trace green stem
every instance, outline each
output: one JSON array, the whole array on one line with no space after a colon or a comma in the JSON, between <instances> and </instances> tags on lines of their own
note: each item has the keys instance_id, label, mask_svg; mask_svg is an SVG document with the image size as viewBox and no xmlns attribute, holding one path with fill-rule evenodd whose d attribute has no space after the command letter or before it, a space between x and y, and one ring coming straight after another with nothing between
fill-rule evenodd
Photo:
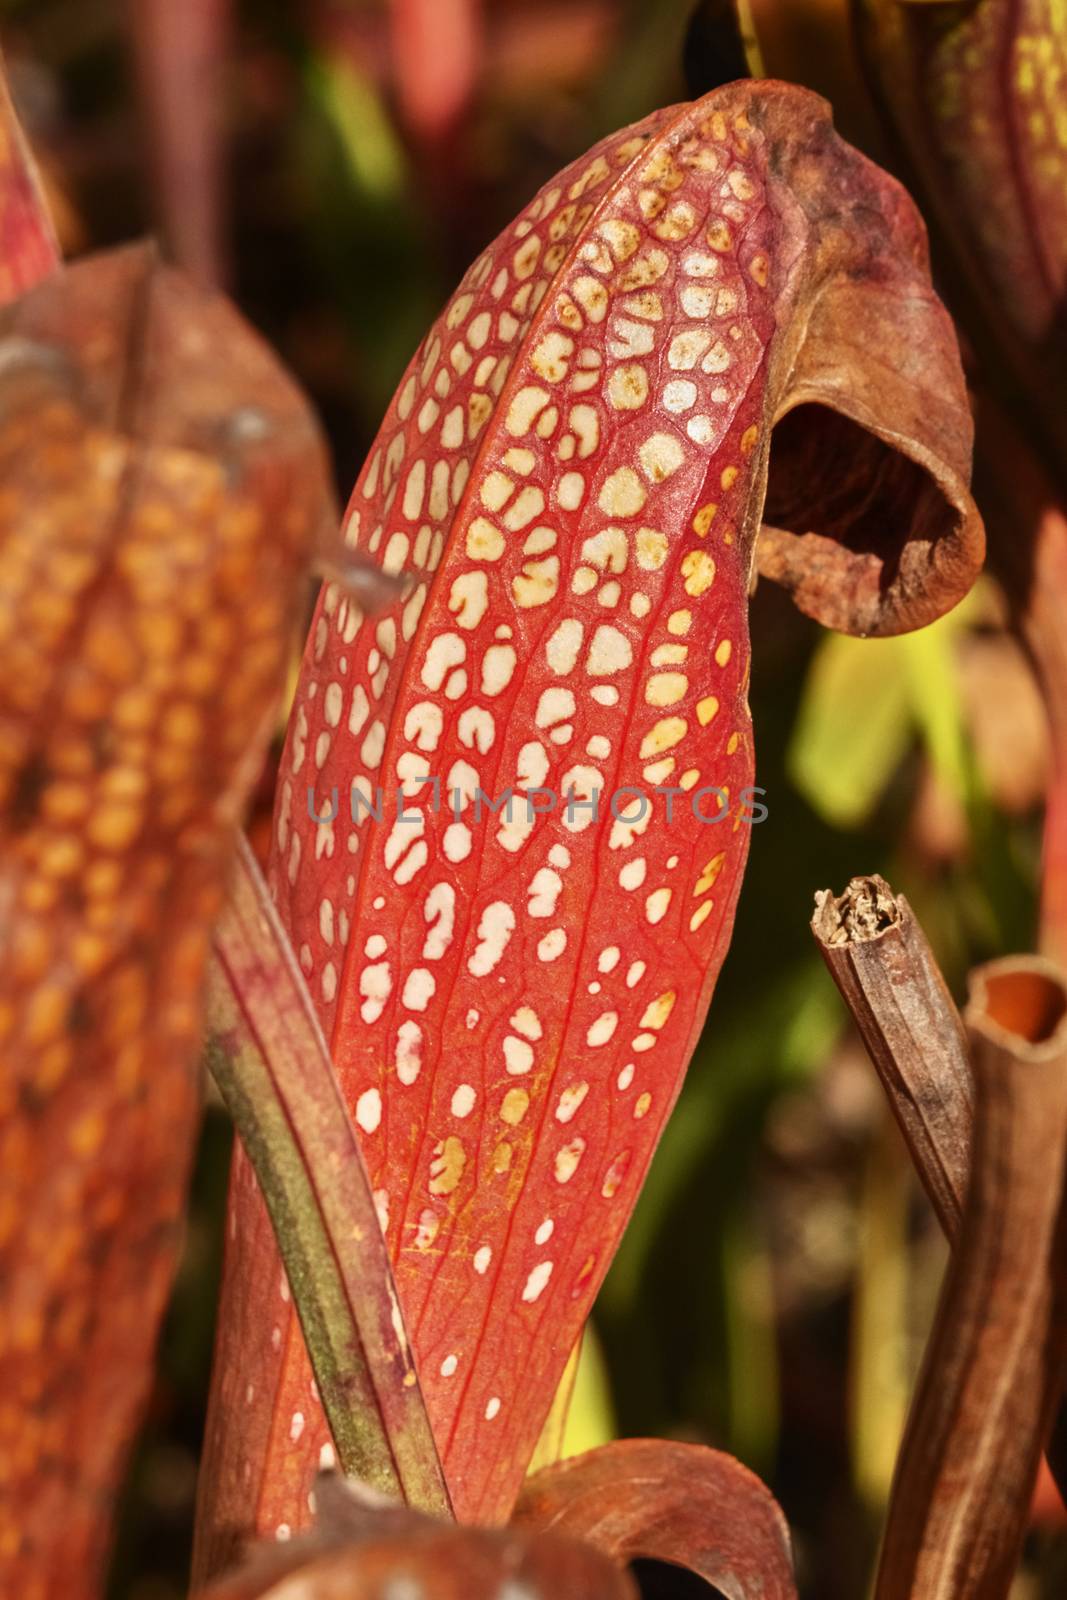
<instances>
[{"instance_id":1,"label":"green stem","mask_svg":"<svg viewBox=\"0 0 1067 1600\"><path fill-rule=\"evenodd\" d=\"M387 1251L358 1144L306 988L247 842L242 839L230 898L216 934L208 987L207 1060L251 1161L271 1217L316 1380L343 1471L419 1509L450 1516L451 1505L404 1328Z\"/></svg>"}]
</instances>

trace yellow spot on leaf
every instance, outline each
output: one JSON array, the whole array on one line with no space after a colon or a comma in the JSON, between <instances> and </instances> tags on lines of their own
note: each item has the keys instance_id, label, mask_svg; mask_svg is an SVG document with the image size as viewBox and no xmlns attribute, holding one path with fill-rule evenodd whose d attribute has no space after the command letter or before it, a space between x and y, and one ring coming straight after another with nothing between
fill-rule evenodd
<instances>
[{"instance_id":1,"label":"yellow spot on leaf","mask_svg":"<svg viewBox=\"0 0 1067 1600\"><path fill-rule=\"evenodd\" d=\"M495 561L503 554L505 543L502 532L486 519L478 516L471 523L466 536L466 553L473 560Z\"/></svg>"},{"instance_id":2,"label":"yellow spot on leaf","mask_svg":"<svg viewBox=\"0 0 1067 1600\"><path fill-rule=\"evenodd\" d=\"M648 397L649 388L647 372L638 362L615 368L611 374L608 385L608 395L614 410L635 410L644 405Z\"/></svg>"},{"instance_id":3,"label":"yellow spot on leaf","mask_svg":"<svg viewBox=\"0 0 1067 1600\"><path fill-rule=\"evenodd\" d=\"M688 679L685 674L678 672L664 672L651 675L645 687L645 699L647 704L659 707L664 707L675 704L683 698L688 689Z\"/></svg>"},{"instance_id":4,"label":"yellow spot on leaf","mask_svg":"<svg viewBox=\"0 0 1067 1600\"><path fill-rule=\"evenodd\" d=\"M529 1105L529 1096L526 1091L519 1089L510 1089L505 1096L500 1107L500 1116L503 1121L512 1126L519 1125L525 1116ZM509 1149L509 1146L500 1146L497 1150L504 1149Z\"/></svg>"},{"instance_id":5,"label":"yellow spot on leaf","mask_svg":"<svg viewBox=\"0 0 1067 1600\"><path fill-rule=\"evenodd\" d=\"M643 738L640 749L640 759L645 760L661 754L679 743L687 731L687 722L682 718L677 716L660 719Z\"/></svg>"},{"instance_id":6,"label":"yellow spot on leaf","mask_svg":"<svg viewBox=\"0 0 1067 1600\"><path fill-rule=\"evenodd\" d=\"M725 852L720 852L707 863L693 891L694 897L698 897L708 892L714 885L722 869L725 859Z\"/></svg>"},{"instance_id":7,"label":"yellow spot on leaf","mask_svg":"<svg viewBox=\"0 0 1067 1600\"><path fill-rule=\"evenodd\" d=\"M449 1136L435 1147L434 1156L431 1162L429 1190L432 1195L446 1195L452 1193L460 1182L466 1163L466 1154L461 1141L454 1136Z\"/></svg>"},{"instance_id":8,"label":"yellow spot on leaf","mask_svg":"<svg viewBox=\"0 0 1067 1600\"><path fill-rule=\"evenodd\" d=\"M682 446L674 436L663 433L656 433L648 438L640 448L639 457L644 474L654 483L661 482L678 470L684 461L685 453Z\"/></svg>"},{"instance_id":9,"label":"yellow spot on leaf","mask_svg":"<svg viewBox=\"0 0 1067 1600\"><path fill-rule=\"evenodd\" d=\"M630 467L621 467L612 474L601 487L598 498L599 507L606 515L624 518L636 516L645 505L646 493L635 472Z\"/></svg>"},{"instance_id":10,"label":"yellow spot on leaf","mask_svg":"<svg viewBox=\"0 0 1067 1600\"><path fill-rule=\"evenodd\" d=\"M704 550L695 550L687 553L681 564L681 570L685 581L684 586L687 593L694 597L698 597L706 592L712 585L715 575L715 562Z\"/></svg>"},{"instance_id":11,"label":"yellow spot on leaf","mask_svg":"<svg viewBox=\"0 0 1067 1600\"><path fill-rule=\"evenodd\" d=\"M670 1015L676 1000L676 991L670 990L659 996L648 1005L641 1019L640 1026L659 1030L664 1026Z\"/></svg>"}]
</instances>

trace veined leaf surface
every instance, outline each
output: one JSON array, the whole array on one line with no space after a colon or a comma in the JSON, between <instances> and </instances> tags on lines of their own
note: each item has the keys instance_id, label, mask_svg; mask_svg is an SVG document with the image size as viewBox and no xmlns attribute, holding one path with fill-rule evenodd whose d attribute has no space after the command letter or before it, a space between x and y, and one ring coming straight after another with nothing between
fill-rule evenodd
<instances>
[{"instance_id":1,"label":"veined leaf surface","mask_svg":"<svg viewBox=\"0 0 1067 1600\"><path fill-rule=\"evenodd\" d=\"M729 936L749 838L742 797L755 778L748 706L748 599L766 495L762 563L813 616L859 632L892 632L930 620L965 593L981 558L982 533L966 490L971 430L951 325L930 289L923 229L903 191L835 137L824 103L782 84L737 84L620 132L559 175L474 264L411 362L348 507L348 543L411 578L410 596L371 624L329 586L314 620L281 771L271 874L279 908L313 992L368 1165L451 1494L461 1519L506 1519L563 1368L629 1215L700 1029ZM209 1524L267 1530L300 1526L326 1434L262 1207L238 1157L216 1382L237 1363L248 1374L248 1403L229 1415L207 1467ZM478 798L515 794L511 820ZM564 803L600 791L599 817ZM772 459L771 427L789 411Z\"/></svg>"}]
</instances>

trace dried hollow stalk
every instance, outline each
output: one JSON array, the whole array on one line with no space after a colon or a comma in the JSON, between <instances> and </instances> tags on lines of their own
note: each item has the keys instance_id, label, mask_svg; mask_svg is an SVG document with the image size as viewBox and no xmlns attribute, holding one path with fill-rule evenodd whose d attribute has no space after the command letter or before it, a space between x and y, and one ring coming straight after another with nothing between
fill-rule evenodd
<instances>
[{"instance_id":1,"label":"dried hollow stalk","mask_svg":"<svg viewBox=\"0 0 1067 1600\"><path fill-rule=\"evenodd\" d=\"M812 927L821 953L872 1058L920 1178L951 1245L956 1243L969 1178L974 1114L974 1094L964 1027L929 945L905 898L895 894L882 877L855 877L839 898L827 890L817 894ZM1049 1465L1062 1494L1067 1498L1067 1410L1061 1408L1048 1447Z\"/></svg>"},{"instance_id":2,"label":"dried hollow stalk","mask_svg":"<svg viewBox=\"0 0 1067 1600\"><path fill-rule=\"evenodd\" d=\"M1057 968L1038 957L992 962L974 973L965 1017L971 1042L976 1092L972 1171L962 1221L899 1457L875 1593L876 1600L996 1600L1008 1593L1021 1548L1040 1454L1060 1395L1067 1345L1060 1217L1067 1107L1067 990Z\"/></svg>"},{"instance_id":3,"label":"dried hollow stalk","mask_svg":"<svg viewBox=\"0 0 1067 1600\"><path fill-rule=\"evenodd\" d=\"M132 47L148 141L148 151L163 230L178 265L198 282L211 286L225 285L230 276L226 215L226 66L232 28L232 0L187 0L178 7L161 0L135 0L128 12Z\"/></svg>"},{"instance_id":4,"label":"dried hollow stalk","mask_svg":"<svg viewBox=\"0 0 1067 1600\"><path fill-rule=\"evenodd\" d=\"M896 896L883 878L854 877L845 892L836 899L828 889L817 894L812 929L823 958L854 1019L881 1080L924 1187L951 1242L957 1234L967 1189L974 1114L974 1092L963 1025L929 945L904 896Z\"/></svg>"}]
</instances>

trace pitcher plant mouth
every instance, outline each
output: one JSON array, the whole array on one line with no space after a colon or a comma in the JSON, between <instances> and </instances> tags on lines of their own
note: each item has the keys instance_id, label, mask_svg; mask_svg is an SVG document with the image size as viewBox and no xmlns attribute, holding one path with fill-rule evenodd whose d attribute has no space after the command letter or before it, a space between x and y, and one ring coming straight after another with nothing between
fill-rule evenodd
<instances>
[{"instance_id":1,"label":"pitcher plant mouth","mask_svg":"<svg viewBox=\"0 0 1067 1600\"><path fill-rule=\"evenodd\" d=\"M774 424L767 487L756 559L759 573L788 589L799 609L827 626L845 632L885 636L925 625L956 604L974 579L984 550L981 529L963 482L914 442L908 454L899 440L883 437L843 412L811 400L792 407Z\"/></svg>"}]
</instances>

